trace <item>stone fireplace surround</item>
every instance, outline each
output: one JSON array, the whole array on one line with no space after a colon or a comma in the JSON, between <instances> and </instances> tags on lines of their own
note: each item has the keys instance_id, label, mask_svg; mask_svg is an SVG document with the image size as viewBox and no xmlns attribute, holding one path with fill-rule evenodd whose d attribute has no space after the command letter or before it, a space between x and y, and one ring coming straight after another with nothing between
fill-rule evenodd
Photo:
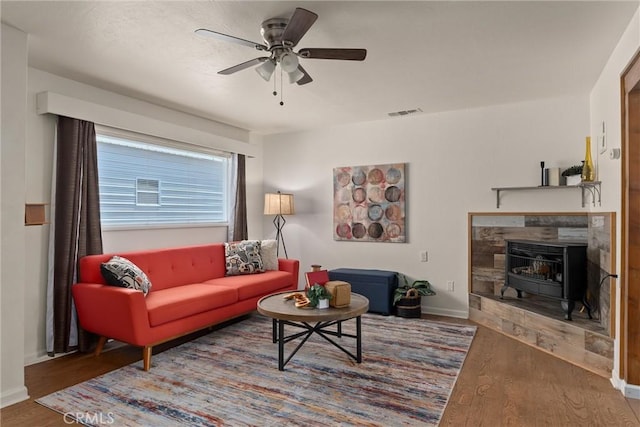
<instances>
[{"instance_id":1,"label":"stone fireplace surround","mask_svg":"<svg viewBox=\"0 0 640 427\"><path fill-rule=\"evenodd\" d=\"M613 361L614 312L610 303L615 300L615 290L613 280L605 279L600 287L601 280L615 271L615 213L570 212L563 213L468 213L469 255L469 318L474 321L607 378L611 376ZM587 241L588 291L594 302L594 320L588 319L586 311L581 312L581 304L577 304L572 321L565 321L559 300L529 295L517 300L514 289L507 289L504 300L500 300L500 290L504 283L505 239L521 239L541 241Z\"/></svg>"}]
</instances>

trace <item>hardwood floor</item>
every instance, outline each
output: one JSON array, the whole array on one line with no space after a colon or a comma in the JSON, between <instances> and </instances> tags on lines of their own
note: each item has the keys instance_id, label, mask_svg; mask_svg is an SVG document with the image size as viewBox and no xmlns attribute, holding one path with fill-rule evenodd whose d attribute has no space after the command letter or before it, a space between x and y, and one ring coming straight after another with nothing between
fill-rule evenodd
<instances>
[{"instance_id":1,"label":"hardwood floor","mask_svg":"<svg viewBox=\"0 0 640 427\"><path fill-rule=\"evenodd\" d=\"M640 400L625 399L619 391L614 389L609 380L552 356L480 325L440 424L442 426L640 426Z\"/></svg>"},{"instance_id":2,"label":"hardwood floor","mask_svg":"<svg viewBox=\"0 0 640 427\"><path fill-rule=\"evenodd\" d=\"M640 400L626 399L606 379L574 366L482 326L478 326L478 330L441 421L443 426L640 426ZM74 354L30 366L25 369L26 382L31 399L0 410L0 423L3 427L44 426L69 426L62 416L35 403L34 399L141 359L141 350L125 345L117 345L97 358L89 354ZM474 324L467 320L430 316L425 318L465 324Z\"/></svg>"}]
</instances>

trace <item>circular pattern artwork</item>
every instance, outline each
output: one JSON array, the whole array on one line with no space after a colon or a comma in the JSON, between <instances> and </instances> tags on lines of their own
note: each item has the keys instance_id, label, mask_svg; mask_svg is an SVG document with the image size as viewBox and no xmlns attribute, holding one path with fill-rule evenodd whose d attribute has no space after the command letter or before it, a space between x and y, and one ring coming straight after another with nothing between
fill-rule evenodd
<instances>
[{"instance_id":1,"label":"circular pattern artwork","mask_svg":"<svg viewBox=\"0 0 640 427\"><path fill-rule=\"evenodd\" d=\"M369 188L367 195L369 201L373 203L382 203L384 200L384 193L382 189L377 186L373 186Z\"/></svg>"},{"instance_id":2,"label":"circular pattern artwork","mask_svg":"<svg viewBox=\"0 0 640 427\"><path fill-rule=\"evenodd\" d=\"M354 238L357 239L361 239L365 237L367 233L367 230L365 226L361 223L355 223L354 225L353 223L352 233Z\"/></svg>"},{"instance_id":3,"label":"circular pattern artwork","mask_svg":"<svg viewBox=\"0 0 640 427\"><path fill-rule=\"evenodd\" d=\"M366 181L366 172L361 169L356 169L351 176L352 176L351 181L352 181L354 185L358 186L363 185Z\"/></svg>"},{"instance_id":4,"label":"circular pattern artwork","mask_svg":"<svg viewBox=\"0 0 640 427\"><path fill-rule=\"evenodd\" d=\"M350 239L352 236L351 231L351 227L347 224L341 223L343 224L339 224L336 228L336 234L342 238L345 239Z\"/></svg>"},{"instance_id":5,"label":"circular pattern artwork","mask_svg":"<svg viewBox=\"0 0 640 427\"><path fill-rule=\"evenodd\" d=\"M351 220L352 216L352 212L350 207L347 203L342 205L338 205L337 209L336 210L336 217L340 219L340 223L347 223Z\"/></svg>"},{"instance_id":6,"label":"circular pattern artwork","mask_svg":"<svg viewBox=\"0 0 640 427\"><path fill-rule=\"evenodd\" d=\"M388 220L392 222L398 222L402 217L402 213L400 208L398 205L390 204L385 211L385 215Z\"/></svg>"},{"instance_id":7,"label":"circular pattern artwork","mask_svg":"<svg viewBox=\"0 0 640 427\"><path fill-rule=\"evenodd\" d=\"M389 186L385 191L385 199L389 201L390 202L395 202L399 201L401 196L402 196L402 192L398 187L394 186Z\"/></svg>"},{"instance_id":8,"label":"circular pattern artwork","mask_svg":"<svg viewBox=\"0 0 640 427\"><path fill-rule=\"evenodd\" d=\"M378 222L374 222L369 225L369 226L367 231L370 237L374 239L378 239L382 237L384 230L383 226L379 223Z\"/></svg>"},{"instance_id":9,"label":"circular pattern artwork","mask_svg":"<svg viewBox=\"0 0 640 427\"><path fill-rule=\"evenodd\" d=\"M405 169L405 163L395 164L364 166L342 167L334 169L334 240L390 242L405 242L405 186L406 182Z\"/></svg>"},{"instance_id":10,"label":"circular pattern artwork","mask_svg":"<svg viewBox=\"0 0 640 427\"><path fill-rule=\"evenodd\" d=\"M366 192L367 191L362 188L358 187L353 190L353 201L358 204L364 202L366 199Z\"/></svg>"},{"instance_id":11,"label":"circular pattern artwork","mask_svg":"<svg viewBox=\"0 0 640 427\"><path fill-rule=\"evenodd\" d=\"M402 231L401 227L396 223L391 223L387 228L387 233L390 238L395 238L399 237Z\"/></svg>"},{"instance_id":12,"label":"circular pattern artwork","mask_svg":"<svg viewBox=\"0 0 640 427\"><path fill-rule=\"evenodd\" d=\"M379 221L384 215L384 211L380 205L374 204L375 205L370 205L368 209L368 218L372 221Z\"/></svg>"},{"instance_id":13,"label":"circular pattern artwork","mask_svg":"<svg viewBox=\"0 0 640 427\"><path fill-rule=\"evenodd\" d=\"M359 205L352 209L351 210L352 217L351 219L354 223L356 222L360 222L365 221L368 217L368 211L366 207L364 206Z\"/></svg>"},{"instance_id":14,"label":"circular pattern artwork","mask_svg":"<svg viewBox=\"0 0 640 427\"><path fill-rule=\"evenodd\" d=\"M368 174L368 180L370 184L375 185L379 185L384 179L384 175L382 171L378 168L373 168Z\"/></svg>"},{"instance_id":15,"label":"circular pattern artwork","mask_svg":"<svg viewBox=\"0 0 640 427\"><path fill-rule=\"evenodd\" d=\"M343 172L336 176L336 181L341 187L345 187L346 186L350 183L351 179L351 175L345 172Z\"/></svg>"},{"instance_id":16,"label":"circular pattern artwork","mask_svg":"<svg viewBox=\"0 0 640 427\"><path fill-rule=\"evenodd\" d=\"M403 174L399 169L395 168L389 168L386 173L386 182L389 184L394 185L398 183L402 178Z\"/></svg>"}]
</instances>

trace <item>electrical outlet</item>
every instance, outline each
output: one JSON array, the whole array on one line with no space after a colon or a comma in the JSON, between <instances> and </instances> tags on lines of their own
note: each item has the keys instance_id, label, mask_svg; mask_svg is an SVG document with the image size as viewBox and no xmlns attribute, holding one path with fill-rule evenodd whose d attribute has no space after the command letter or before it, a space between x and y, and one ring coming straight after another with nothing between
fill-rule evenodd
<instances>
[{"instance_id":1,"label":"electrical outlet","mask_svg":"<svg viewBox=\"0 0 640 427\"><path fill-rule=\"evenodd\" d=\"M420 251L420 261L423 262L427 262L428 260L428 254L426 250L422 250L424 251Z\"/></svg>"},{"instance_id":2,"label":"electrical outlet","mask_svg":"<svg viewBox=\"0 0 640 427\"><path fill-rule=\"evenodd\" d=\"M451 281L447 281L447 291L452 292L454 291L454 281L450 280Z\"/></svg>"}]
</instances>

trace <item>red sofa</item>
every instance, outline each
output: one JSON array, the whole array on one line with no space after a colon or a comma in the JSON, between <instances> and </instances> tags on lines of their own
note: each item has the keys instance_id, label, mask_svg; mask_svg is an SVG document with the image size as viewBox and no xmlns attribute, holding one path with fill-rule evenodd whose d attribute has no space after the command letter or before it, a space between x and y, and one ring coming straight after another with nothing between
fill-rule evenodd
<instances>
[{"instance_id":1,"label":"red sofa","mask_svg":"<svg viewBox=\"0 0 640 427\"><path fill-rule=\"evenodd\" d=\"M299 260L278 259L278 270L246 275L226 276L225 248L223 243L205 245L162 249L116 254L128 259L135 264L148 276L152 286L146 298L142 291L107 285L101 273L101 263L106 262L115 254L92 255L81 258L79 262L79 282L73 285L72 290L80 324L84 329L101 336L95 354L99 355L107 339L113 339L143 348L143 365L145 371L149 371L153 346L210 326L255 311L259 298L275 292L298 289Z\"/></svg>"}]
</instances>

